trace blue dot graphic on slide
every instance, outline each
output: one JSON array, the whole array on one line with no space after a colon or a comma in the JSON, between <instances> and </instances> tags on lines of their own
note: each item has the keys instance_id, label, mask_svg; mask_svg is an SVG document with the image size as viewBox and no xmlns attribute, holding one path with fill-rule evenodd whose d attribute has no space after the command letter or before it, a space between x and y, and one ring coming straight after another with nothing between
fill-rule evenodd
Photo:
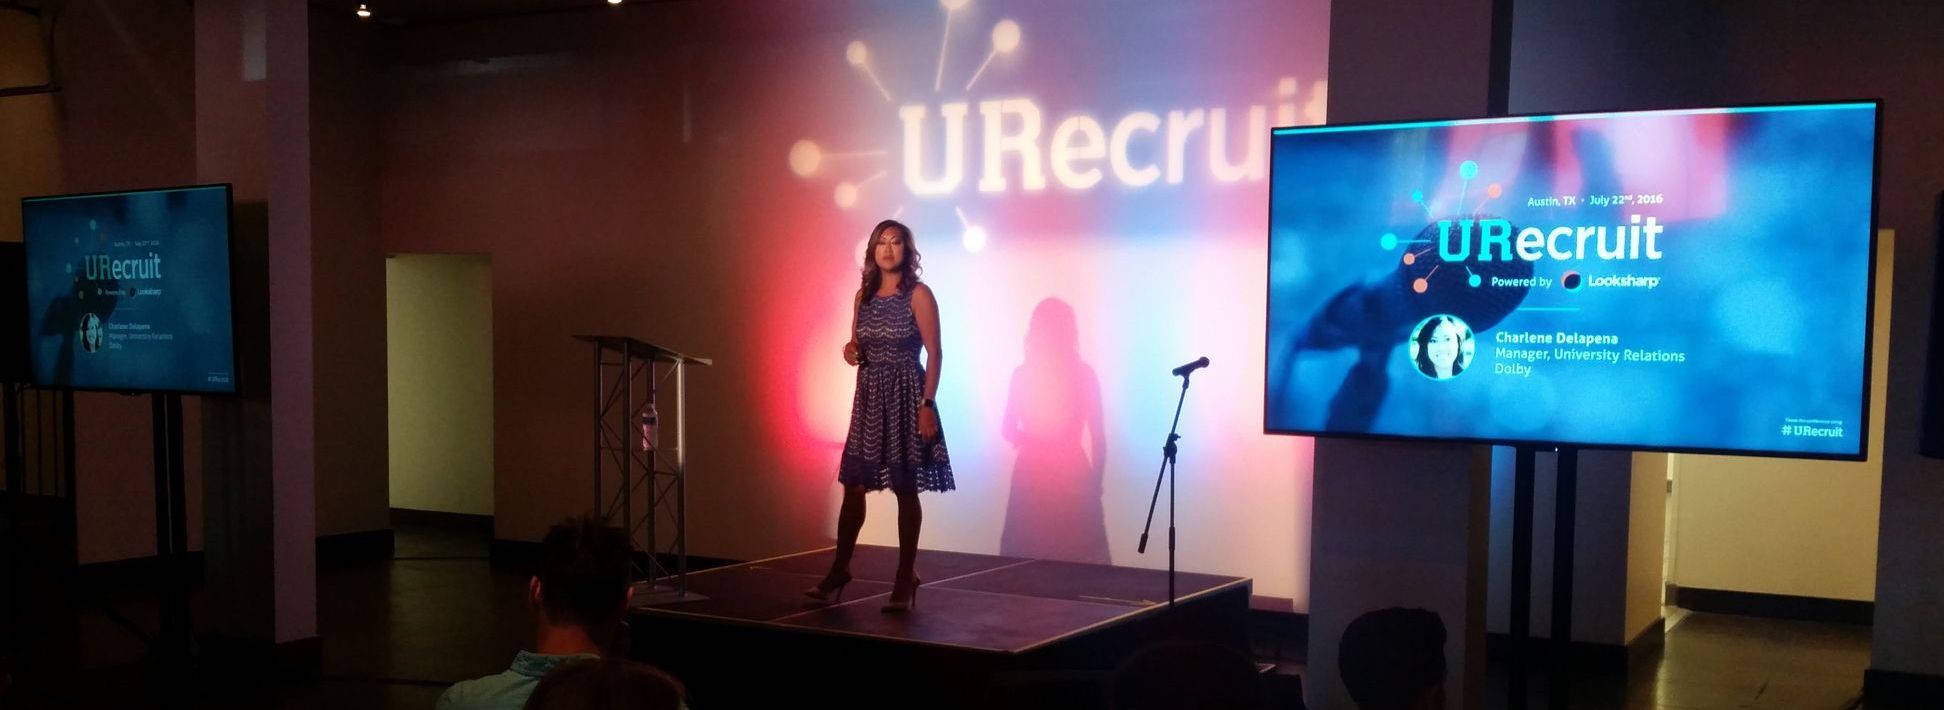
<instances>
[{"instance_id":1,"label":"blue dot graphic on slide","mask_svg":"<svg viewBox=\"0 0 1944 710\"><path fill-rule=\"evenodd\" d=\"M1387 251L1394 250L1398 243L1398 237L1393 233L1384 233L1380 239L1380 244L1381 248Z\"/></svg>"},{"instance_id":2,"label":"blue dot graphic on slide","mask_svg":"<svg viewBox=\"0 0 1944 710\"><path fill-rule=\"evenodd\" d=\"M1561 276L1560 281L1562 287L1568 291L1576 291L1583 285L1583 277L1578 271L1567 271Z\"/></svg>"},{"instance_id":3,"label":"blue dot graphic on slide","mask_svg":"<svg viewBox=\"0 0 1944 710\"><path fill-rule=\"evenodd\" d=\"M1477 176L1478 169L1477 162L1468 160L1462 163L1459 167L1459 173L1461 178L1469 180Z\"/></svg>"}]
</instances>

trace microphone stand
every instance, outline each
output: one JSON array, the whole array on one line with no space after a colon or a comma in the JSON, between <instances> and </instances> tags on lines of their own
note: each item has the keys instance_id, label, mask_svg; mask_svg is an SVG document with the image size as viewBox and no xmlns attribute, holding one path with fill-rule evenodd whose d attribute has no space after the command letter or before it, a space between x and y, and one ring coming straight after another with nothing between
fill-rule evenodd
<instances>
[{"instance_id":1,"label":"microphone stand","mask_svg":"<svg viewBox=\"0 0 1944 710\"><path fill-rule=\"evenodd\" d=\"M1136 553L1144 554L1153 520L1161 484L1164 479L1169 483L1170 502L1168 536L1168 606L1172 609L1175 605L1175 567L1176 545L1174 472L1177 452L1178 423L1192 371L1181 373L1182 386L1173 421L1163 449L1163 455L1147 518Z\"/></svg>"}]
</instances>

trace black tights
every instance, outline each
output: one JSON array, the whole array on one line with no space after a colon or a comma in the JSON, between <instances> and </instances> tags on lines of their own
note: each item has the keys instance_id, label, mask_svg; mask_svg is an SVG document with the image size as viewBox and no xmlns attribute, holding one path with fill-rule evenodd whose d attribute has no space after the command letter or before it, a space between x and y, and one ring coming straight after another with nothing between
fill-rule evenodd
<instances>
[{"instance_id":1,"label":"black tights","mask_svg":"<svg viewBox=\"0 0 1944 710\"><path fill-rule=\"evenodd\" d=\"M845 486L843 501L839 512L837 545L831 572L833 577L840 573L848 574L856 543L866 516L865 497L867 490L860 486ZM898 502L899 560L897 574L899 580L912 579L922 518L922 509L916 491L896 492Z\"/></svg>"}]
</instances>

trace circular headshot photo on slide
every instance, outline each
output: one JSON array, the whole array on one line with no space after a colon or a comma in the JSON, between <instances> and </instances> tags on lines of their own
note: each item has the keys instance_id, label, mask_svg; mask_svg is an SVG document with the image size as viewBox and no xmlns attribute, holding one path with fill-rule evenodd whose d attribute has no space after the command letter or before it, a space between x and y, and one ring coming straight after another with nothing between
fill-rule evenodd
<instances>
[{"instance_id":1,"label":"circular headshot photo on slide","mask_svg":"<svg viewBox=\"0 0 1944 710\"><path fill-rule=\"evenodd\" d=\"M86 313L80 320L77 333L83 352L92 353L98 351L102 343L102 324L99 318L93 313Z\"/></svg>"},{"instance_id":2,"label":"circular headshot photo on slide","mask_svg":"<svg viewBox=\"0 0 1944 710\"><path fill-rule=\"evenodd\" d=\"M1475 347L1473 330L1461 319L1453 315L1442 314L1429 317L1419 323L1412 329L1408 348L1413 364L1420 373L1434 380L1448 380L1458 376L1472 365Z\"/></svg>"}]
</instances>

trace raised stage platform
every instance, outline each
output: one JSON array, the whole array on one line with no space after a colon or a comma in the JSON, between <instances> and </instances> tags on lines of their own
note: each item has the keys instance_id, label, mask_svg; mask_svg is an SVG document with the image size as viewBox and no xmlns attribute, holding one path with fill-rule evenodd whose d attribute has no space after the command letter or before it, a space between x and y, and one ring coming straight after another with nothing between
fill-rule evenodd
<instances>
[{"instance_id":1,"label":"raised stage platform","mask_svg":"<svg viewBox=\"0 0 1944 710\"><path fill-rule=\"evenodd\" d=\"M1145 644L1174 639L1210 640L1246 651L1250 579L1178 572L1176 607L1168 608L1166 571L924 550L919 557L920 588L916 610L906 615L881 614L895 573L896 548L859 545L852 564L854 579L840 603L821 607L801 594L828 570L833 550L826 549L691 573L688 588L704 599L631 609L632 655L667 669L688 683L696 707L792 706L813 698L850 707L1000 707L1010 689L1037 684L1058 687L1065 676L1100 676Z\"/></svg>"}]
</instances>

